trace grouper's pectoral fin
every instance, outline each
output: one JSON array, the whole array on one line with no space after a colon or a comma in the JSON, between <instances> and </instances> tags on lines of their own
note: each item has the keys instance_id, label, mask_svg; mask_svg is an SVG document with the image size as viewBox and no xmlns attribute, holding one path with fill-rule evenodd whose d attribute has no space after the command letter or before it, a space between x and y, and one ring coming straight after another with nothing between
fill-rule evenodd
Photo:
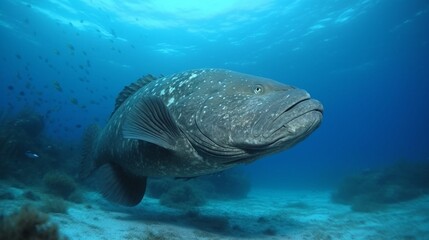
<instances>
[{"instance_id":1,"label":"grouper's pectoral fin","mask_svg":"<svg viewBox=\"0 0 429 240\"><path fill-rule=\"evenodd\" d=\"M141 177L133 176L124 172L121 167L113 163L108 163L103 165L96 170L97 184L100 191L104 197L113 202L128 206L134 206L138 204L142 199L144 195L146 187L146 181L147 177Z\"/></svg>"},{"instance_id":2,"label":"grouper's pectoral fin","mask_svg":"<svg viewBox=\"0 0 429 240\"><path fill-rule=\"evenodd\" d=\"M129 114L123 125L122 133L125 138L136 139L149 142L171 150L176 150L176 144L178 139L182 137L182 135L175 121L167 108L161 99L157 97L149 96L147 97L143 97L135 107Z\"/></svg>"}]
</instances>

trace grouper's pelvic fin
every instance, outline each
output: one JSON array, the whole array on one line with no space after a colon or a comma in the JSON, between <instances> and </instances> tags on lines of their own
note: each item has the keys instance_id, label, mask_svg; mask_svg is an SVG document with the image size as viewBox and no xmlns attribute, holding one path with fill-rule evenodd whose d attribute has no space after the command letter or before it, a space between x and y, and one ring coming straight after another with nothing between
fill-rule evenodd
<instances>
[{"instance_id":1,"label":"grouper's pelvic fin","mask_svg":"<svg viewBox=\"0 0 429 240\"><path fill-rule=\"evenodd\" d=\"M97 181L97 186L101 192L104 197L109 200L116 203L127 206L134 206L138 204L142 199L144 195L146 187L146 183L147 177L134 176L127 173L119 166L113 163L106 163L97 169L95 176L99 181Z\"/></svg>"},{"instance_id":2,"label":"grouper's pelvic fin","mask_svg":"<svg viewBox=\"0 0 429 240\"><path fill-rule=\"evenodd\" d=\"M124 170L118 165L114 163L108 162L95 156L94 151L96 148L96 143L100 130L97 125L91 125L84 133L83 141L82 158L80 174L80 178L85 179L90 177L91 183L96 186L99 191L108 199L113 202L128 206L133 206L138 204L142 199L144 195L146 186L146 177L137 177L124 172Z\"/></svg>"},{"instance_id":3,"label":"grouper's pelvic fin","mask_svg":"<svg viewBox=\"0 0 429 240\"><path fill-rule=\"evenodd\" d=\"M117 97L115 103L115 107L111 115L122 105L122 103L126 101L127 99L141 88L151 82L157 79L157 78L149 74L146 75L140 78L135 82L129 85L124 87Z\"/></svg>"},{"instance_id":4,"label":"grouper's pelvic fin","mask_svg":"<svg viewBox=\"0 0 429 240\"><path fill-rule=\"evenodd\" d=\"M122 131L124 138L136 139L152 143L167 149L175 151L177 147L178 140L184 137L168 109L160 98L152 96L145 96L139 101L134 110L130 112L125 121Z\"/></svg>"}]
</instances>

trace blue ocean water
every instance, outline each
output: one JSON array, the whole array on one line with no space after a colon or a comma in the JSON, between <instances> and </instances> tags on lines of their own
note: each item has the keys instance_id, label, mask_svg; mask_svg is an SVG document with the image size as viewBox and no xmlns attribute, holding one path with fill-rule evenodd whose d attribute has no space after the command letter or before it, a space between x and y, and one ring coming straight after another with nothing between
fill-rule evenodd
<instances>
[{"instance_id":1,"label":"blue ocean water","mask_svg":"<svg viewBox=\"0 0 429 240\"><path fill-rule=\"evenodd\" d=\"M352 172L387 164L400 160L429 161L429 110L428 106L429 90L429 2L424 0L359 0L337 1L296 0L292 1L260 0L252 1L127 1L53 0L45 1L5 0L0 3L1 68L0 77L0 108L11 114L28 106L43 115L46 121L46 134L59 141L79 142L85 127L94 122L103 125L113 109L115 97L121 89L146 73L166 75L190 69L211 67L228 69L270 78L305 89L324 104L325 111L322 126L307 139L292 149L257 161L246 167L255 184L273 185L329 182Z\"/></svg>"},{"instance_id":2,"label":"blue ocean water","mask_svg":"<svg viewBox=\"0 0 429 240\"><path fill-rule=\"evenodd\" d=\"M159 239L226 239L246 238L261 239L428 239L429 231L427 213L429 197L429 0L228 0L208 1L188 0L106 1L84 0L1 0L0 8L0 239L4 239L10 226L20 227L6 216L29 203L40 211L49 213L54 222L60 225L61 233L76 239L144 239L143 233L156 239L156 233L170 235ZM105 125L114 108L116 97L123 88L145 74L166 75L197 68L222 68L269 78L304 89L324 104L323 123L313 134L292 148L245 165L232 172L226 172L181 182L170 179L151 179L146 196L138 207L126 208L111 204L95 193L86 182L78 180L82 136L86 128L92 124ZM180 196L185 188L184 200L191 200L184 210L181 202L162 197Z\"/></svg>"}]
</instances>

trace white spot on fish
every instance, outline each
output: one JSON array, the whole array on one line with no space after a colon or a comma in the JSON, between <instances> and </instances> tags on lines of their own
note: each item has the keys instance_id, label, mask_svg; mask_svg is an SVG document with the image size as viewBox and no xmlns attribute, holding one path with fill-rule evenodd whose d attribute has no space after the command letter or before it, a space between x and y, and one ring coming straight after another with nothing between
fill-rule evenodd
<instances>
[{"instance_id":1,"label":"white spot on fish","mask_svg":"<svg viewBox=\"0 0 429 240\"><path fill-rule=\"evenodd\" d=\"M172 104L173 102L174 104L175 98L173 97L169 99L167 105L168 106Z\"/></svg>"},{"instance_id":2,"label":"white spot on fish","mask_svg":"<svg viewBox=\"0 0 429 240\"><path fill-rule=\"evenodd\" d=\"M165 95L165 90L163 88L160 93L161 96Z\"/></svg>"},{"instance_id":3,"label":"white spot on fish","mask_svg":"<svg viewBox=\"0 0 429 240\"><path fill-rule=\"evenodd\" d=\"M189 78L189 80L190 80L198 76L198 75L194 73L193 72Z\"/></svg>"},{"instance_id":4,"label":"white spot on fish","mask_svg":"<svg viewBox=\"0 0 429 240\"><path fill-rule=\"evenodd\" d=\"M169 90L169 94L171 94L175 89L175 87L170 87Z\"/></svg>"},{"instance_id":5,"label":"white spot on fish","mask_svg":"<svg viewBox=\"0 0 429 240\"><path fill-rule=\"evenodd\" d=\"M182 81L179 83L179 87L181 87L185 84L188 83L189 79L187 80Z\"/></svg>"}]
</instances>

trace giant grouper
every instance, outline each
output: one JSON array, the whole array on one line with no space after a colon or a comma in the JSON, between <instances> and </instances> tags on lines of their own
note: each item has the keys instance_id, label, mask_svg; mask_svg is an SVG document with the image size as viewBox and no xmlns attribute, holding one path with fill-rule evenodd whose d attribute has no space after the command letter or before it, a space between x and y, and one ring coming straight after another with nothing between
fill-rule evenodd
<instances>
[{"instance_id":1,"label":"giant grouper","mask_svg":"<svg viewBox=\"0 0 429 240\"><path fill-rule=\"evenodd\" d=\"M99 190L110 201L129 206L137 205L144 196L147 177L164 176L187 178L209 174L221 171L243 163L249 163L266 155L288 149L308 136L321 124L323 113L323 108L320 102L311 98L306 91L269 79L222 69L197 69L183 72L164 77L156 78L150 75L140 78L137 82L125 87L116 100L115 108L105 127L101 129L95 126L89 127L84 135L83 159L81 177L93 175L97 179Z\"/></svg>"}]
</instances>

